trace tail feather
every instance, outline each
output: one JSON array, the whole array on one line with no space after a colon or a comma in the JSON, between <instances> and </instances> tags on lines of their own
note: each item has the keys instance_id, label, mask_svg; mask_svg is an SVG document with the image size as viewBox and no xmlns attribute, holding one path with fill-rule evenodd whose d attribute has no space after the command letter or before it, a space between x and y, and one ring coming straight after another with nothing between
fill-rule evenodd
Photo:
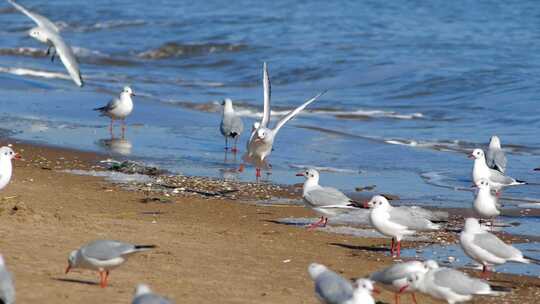
<instances>
[{"instance_id":1,"label":"tail feather","mask_svg":"<svg viewBox=\"0 0 540 304\"><path fill-rule=\"evenodd\" d=\"M157 245L136 245L134 246L136 250L147 250L155 248L157 248Z\"/></svg>"},{"instance_id":2,"label":"tail feather","mask_svg":"<svg viewBox=\"0 0 540 304\"><path fill-rule=\"evenodd\" d=\"M516 183L521 184L527 184L527 182L526 181L518 180L516 178L515 182L516 180Z\"/></svg>"},{"instance_id":3,"label":"tail feather","mask_svg":"<svg viewBox=\"0 0 540 304\"><path fill-rule=\"evenodd\" d=\"M95 111L101 111L102 112L106 110L106 106L101 107L96 108L92 109Z\"/></svg>"},{"instance_id":4,"label":"tail feather","mask_svg":"<svg viewBox=\"0 0 540 304\"><path fill-rule=\"evenodd\" d=\"M490 285L492 291L500 293L507 293L512 291L512 288L503 286L495 285Z\"/></svg>"}]
</instances>

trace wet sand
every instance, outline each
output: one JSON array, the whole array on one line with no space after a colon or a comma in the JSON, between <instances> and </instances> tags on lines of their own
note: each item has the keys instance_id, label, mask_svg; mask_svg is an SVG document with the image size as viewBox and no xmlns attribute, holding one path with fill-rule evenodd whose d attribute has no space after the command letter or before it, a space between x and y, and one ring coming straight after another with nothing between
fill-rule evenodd
<instances>
[{"instance_id":1,"label":"wet sand","mask_svg":"<svg viewBox=\"0 0 540 304\"><path fill-rule=\"evenodd\" d=\"M240 192L235 198L217 197L190 194L166 197L162 200L148 200L147 197L162 196L146 191L128 191L99 177L81 176L61 172L65 169L90 169L105 157L96 154L25 144L16 144L15 149L22 152L24 160L15 162L13 182L1 193L0 212L0 248L9 268L15 275L18 303L129 303L136 283L148 283L155 291L168 296L178 303L317 303L313 290L313 285L306 271L308 264L315 261L322 263L350 278L364 276L391 263L391 259L382 253L390 242L386 239L360 238L317 231L309 232L304 229L274 223L276 219L287 217L314 217L310 211L298 206L267 207L244 203ZM98 274L84 270L76 270L64 275L68 252L93 239L114 239L143 244L155 244L160 247L152 251L132 256L128 262L111 273L110 286L105 289L98 287ZM514 287L512 294L499 298L478 298L472 303L535 303L540 291L540 280L536 278L496 274L493 278L494 283ZM376 299L388 303L393 302L393 295L386 291ZM421 295L419 303L440 303ZM282 194L295 195L294 191L284 190ZM401 303L411 303L407 295ZM409 242L405 242L406 247L414 246Z\"/></svg>"}]
</instances>

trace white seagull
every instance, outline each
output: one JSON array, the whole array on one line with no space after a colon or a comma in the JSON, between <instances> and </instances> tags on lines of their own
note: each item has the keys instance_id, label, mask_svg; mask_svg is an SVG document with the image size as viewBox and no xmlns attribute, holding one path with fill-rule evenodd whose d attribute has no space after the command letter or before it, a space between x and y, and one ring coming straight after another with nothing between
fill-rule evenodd
<instances>
[{"instance_id":1,"label":"white seagull","mask_svg":"<svg viewBox=\"0 0 540 304\"><path fill-rule=\"evenodd\" d=\"M472 278L466 274L456 270L444 267L440 268L438 266L425 273L419 272L413 274L408 278L409 286L416 290L420 291L438 299L444 300L449 304L470 301L474 295L482 295L497 296L510 290L508 288L497 286L492 286L480 279Z\"/></svg>"},{"instance_id":2,"label":"white seagull","mask_svg":"<svg viewBox=\"0 0 540 304\"><path fill-rule=\"evenodd\" d=\"M140 284L136 287L132 302L132 304L174 304L170 300L166 298L152 292L148 285L144 284Z\"/></svg>"},{"instance_id":3,"label":"white seagull","mask_svg":"<svg viewBox=\"0 0 540 304\"><path fill-rule=\"evenodd\" d=\"M270 121L271 111L270 107L271 91L270 81L266 61L263 65L263 77L264 99L264 106L262 119L257 129L252 134L247 144L248 149L243 157L243 162L253 164L256 168L256 177L260 177L260 172L262 168L268 169L269 167L265 159L271 154L274 141L279 131L288 121L292 119L311 103L325 93L325 92L320 93L307 101L281 118L271 130L268 125ZM243 164L239 169L243 172Z\"/></svg>"},{"instance_id":4,"label":"white seagull","mask_svg":"<svg viewBox=\"0 0 540 304\"><path fill-rule=\"evenodd\" d=\"M315 284L315 292L317 297L322 303L329 304L374 304L374 300L371 296L371 291L379 292L374 289L373 284L370 280L364 279L360 279L356 281L357 287L354 288L350 281L330 270L324 265L316 263L311 263L308 268L308 272Z\"/></svg>"},{"instance_id":5,"label":"white seagull","mask_svg":"<svg viewBox=\"0 0 540 304\"><path fill-rule=\"evenodd\" d=\"M154 245L136 245L119 241L107 240L97 240L85 245L78 249L71 252L68 258L68 265L65 272L67 274L71 269L78 268L98 271L100 278L100 286L104 288L107 284L109 273L110 271L124 263L131 254L151 249L157 247Z\"/></svg>"},{"instance_id":6,"label":"white seagull","mask_svg":"<svg viewBox=\"0 0 540 304\"><path fill-rule=\"evenodd\" d=\"M495 169L503 173L505 172L507 163L507 159L505 154L502 149L500 140L498 136L492 136L489 145L486 156L486 163L490 168Z\"/></svg>"},{"instance_id":7,"label":"white seagull","mask_svg":"<svg viewBox=\"0 0 540 304\"><path fill-rule=\"evenodd\" d=\"M369 279L378 283L382 284L384 288L389 290L395 293L395 303L398 304L400 294L407 292L411 292L411 296L414 303L417 303L413 288L408 287L408 277L413 274L419 272L425 273L429 270L428 266L425 262L417 261L407 261L409 262L396 263L389 267L370 275Z\"/></svg>"},{"instance_id":8,"label":"white seagull","mask_svg":"<svg viewBox=\"0 0 540 304\"><path fill-rule=\"evenodd\" d=\"M517 180L511 177L505 175L499 171L494 169L489 168L486 162L485 155L482 149L474 149L469 158L474 159L474 162L472 174L473 182L477 187L481 179L487 179L489 182L491 187L498 192L504 187L518 185L526 184L526 182Z\"/></svg>"},{"instance_id":9,"label":"white seagull","mask_svg":"<svg viewBox=\"0 0 540 304\"><path fill-rule=\"evenodd\" d=\"M487 277L490 266L499 265L503 264L507 262L530 263L538 263L538 260L527 257L524 257L523 253L518 249L505 243L495 235L485 230L479 223L477 219L473 218L467 218L465 222L465 226L460 235L460 244L464 252L472 259L483 265L482 273L483 277Z\"/></svg>"},{"instance_id":10,"label":"white seagull","mask_svg":"<svg viewBox=\"0 0 540 304\"><path fill-rule=\"evenodd\" d=\"M328 220L328 216L334 216L344 212L350 211L350 209L357 209L353 205L355 202L349 198L339 190L331 187L323 187L319 185L319 172L315 169L307 169L306 171L297 173L296 176L303 176L306 180L303 186L303 197L306 207L307 207L313 210L321 216L319 221L310 225L309 228L312 229L320 226L325 227Z\"/></svg>"},{"instance_id":11,"label":"white seagull","mask_svg":"<svg viewBox=\"0 0 540 304\"><path fill-rule=\"evenodd\" d=\"M11 147L7 146L0 147L0 190L4 189L9 183L11 179L13 170L12 163L12 159L21 159L21 156L13 151Z\"/></svg>"},{"instance_id":12,"label":"white seagull","mask_svg":"<svg viewBox=\"0 0 540 304\"><path fill-rule=\"evenodd\" d=\"M7 270L4 259L2 255L0 255L0 303L9 304L15 304L15 290L11 273Z\"/></svg>"},{"instance_id":13,"label":"white seagull","mask_svg":"<svg viewBox=\"0 0 540 304\"><path fill-rule=\"evenodd\" d=\"M115 119L122 120L122 138L126 137L125 136L125 121L126 117L130 115L133 110L134 105L132 98L135 95L133 91L129 86L125 86L120 94L120 98L114 98L110 101L105 106L93 109L95 111L99 111L102 116L108 116L111 120L109 129L112 137L113 135L113 124Z\"/></svg>"},{"instance_id":14,"label":"white seagull","mask_svg":"<svg viewBox=\"0 0 540 304\"><path fill-rule=\"evenodd\" d=\"M233 107L232 101L230 98L226 98L222 103L223 107L223 111L222 118L220 125L220 129L221 133L225 138L225 150L228 150L228 137L234 139L234 145L231 151L236 154L237 150L237 142L244 128L242 120L239 115L236 114Z\"/></svg>"},{"instance_id":15,"label":"white seagull","mask_svg":"<svg viewBox=\"0 0 540 304\"><path fill-rule=\"evenodd\" d=\"M58 55L74 82L80 87L82 87L84 83L81 75L77 59L72 49L64 40L60 35L59 28L54 23L44 16L29 10L12 0L6 0L18 10L27 16L35 22L38 26L29 30L29 35L33 38L48 45L47 56L52 49L53 53L51 59L52 61L56 55Z\"/></svg>"},{"instance_id":16,"label":"white seagull","mask_svg":"<svg viewBox=\"0 0 540 304\"><path fill-rule=\"evenodd\" d=\"M482 218L493 218L501 214L501 210L500 212L501 205L499 204L497 196L492 194L490 183L487 179L480 179L477 185L478 189L473 204L473 208L476 213Z\"/></svg>"},{"instance_id":17,"label":"white seagull","mask_svg":"<svg viewBox=\"0 0 540 304\"><path fill-rule=\"evenodd\" d=\"M393 257L396 252L398 257L400 256L401 242L404 236L416 234L416 231L435 230L441 229L439 225L435 224L423 217L414 215L408 212L404 212L398 208L392 207L384 196L376 195L370 201L366 203L366 207L371 208L370 217L371 223L377 231L384 235L392 237L391 253Z\"/></svg>"}]
</instances>

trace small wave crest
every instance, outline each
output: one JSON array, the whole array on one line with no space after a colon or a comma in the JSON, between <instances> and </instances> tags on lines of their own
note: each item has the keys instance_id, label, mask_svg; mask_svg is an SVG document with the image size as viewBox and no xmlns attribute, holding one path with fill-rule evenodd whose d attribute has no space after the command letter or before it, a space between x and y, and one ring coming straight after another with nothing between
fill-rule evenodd
<instances>
[{"instance_id":1,"label":"small wave crest","mask_svg":"<svg viewBox=\"0 0 540 304\"><path fill-rule=\"evenodd\" d=\"M219 43L186 44L184 44L173 42L168 42L157 48L145 51L136 55L139 57L145 59L163 59L181 57L204 55L213 53L230 52L238 52L247 49L247 45L241 44Z\"/></svg>"},{"instance_id":2,"label":"small wave crest","mask_svg":"<svg viewBox=\"0 0 540 304\"><path fill-rule=\"evenodd\" d=\"M63 73L47 71L42 70L38 70L23 68L4 67L0 67L0 73L7 73L20 76L29 76L45 78L50 79L60 79L71 80L71 77L68 75Z\"/></svg>"},{"instance_id":3,"label":"small wave crest","mask_svg":"<svg viewBox=\"0 0 540 304\"><path fill-rule=\"evenodd\" d=\"M298 164L289 164L289 167L295 169L305 169L312 168L317 170L321 172L342 173L355 174L359 174L360 170L347 169L341 168L330 167L322 166L314 166Z\"/></svg>"},{"instance_id":4,"label":"small wave crest","mask_svg":"<svg viewBox=\"0 0 540 304\"><path fill-rule=\"evenodd\" d=\"M128 27L141 26L145 25L146 21L139 19L133 20L110 20L98 22L94 24L90 25L68 25L66 24L61 27L63 28L67 28L73 31L78 32L91 32L103 30L122 28Z\"/></svg>"}]
</instances>

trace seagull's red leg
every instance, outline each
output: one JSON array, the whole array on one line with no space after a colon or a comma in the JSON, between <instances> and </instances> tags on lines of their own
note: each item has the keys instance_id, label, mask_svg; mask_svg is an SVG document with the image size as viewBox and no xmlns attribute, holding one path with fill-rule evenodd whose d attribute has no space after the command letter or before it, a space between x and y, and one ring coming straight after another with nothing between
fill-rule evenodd
<instances>
[{"instance_id":1,"label":"seagull's red leg","mask_svg":"<svg viewBox=\"0 0 540 304\"><path fill-rule=\"evenodd\" d=\"M238 152L237 145L238 137L239 136L235 137L234 141L234 145L231 151L234 153L237 153Z\"/></svg>"},{"instance_id":2,"label":"seagull's red leg","mask_svg":"<svg viewBox=\"0 0 540 304\"><path fill-rule=\"evenodd\" d=\"M324 220L324 217L321 216L321 217L317 222L313 223L308 226L308 230L310 231L318 227L320 227Z\"/></svg>"},{"instance_id":3,"label":"seagull's red leg","mask_svg":"<svg viewBox=\"0 0 540 304\"><path fill-rule=\"evenodd\" d=\"M105 276L104 271L100 270L99 270L100 282L100 287L104 288L106 287L105 283L104 274Z\"/></svg>"},{"instance_id":4,"label":"seagull's red leg","mask_svg":"<svg viewBox=\"0 0 540 304\"><path fill-rule=\"evenodd\" d=\"M111 118L111 119L109 130L112 138L113 134L113 130L114 118Z\"/></svg>"},{"instance_id":5,"label":"seagull's red leg","mask_svg":"<svg viewBox=\"0 0 540 304\"><path fill-rule=\"evenodd\" d=\"M392 239L391 244L391 256L394 257L395 242L393 237Z\"/></svg>"},{"instance_id":6,"label":"seagull's red leg","mask_svg":"<svg viewBox=\"0 0 540 304\"><path fill-rule=\"evenodd\" d=\"M243 172L245 168L245 164L243 163L242 163L239 168L238 171L239 172Z\"/></svg>"},{"instance_id":7,"label":"seagull's red leg","mask_svg":"<svg viewBox=\"0 0 540 304\"><path fill-rule=\"evenodd\" d=\"M398 259L400 257L401 241L397 241L397 255Z\"/></svg>"},{"instance_id":8,"label":"seagull's red leg","mask_svg":"<svg viewBox=\"0 0 540 304\"><path fill-rule=\"evenodd\" d=\"M400 302L400 295L397 293L395 293L395 304L399 304Z\"/></svg>"},{"instance_id":9,"label":"seagull's red leg","mask_svg":"<svg viewBox=\"0 0 540 304\"><path fill-rule=\"evenodd\" d=\"M259 178L261 177L261 169L260 168L256 168L256 177Z\"/></svg>"},{"instance_id":10,"label":"seagull's red leg","mask_svg":"<svg viewBox=\"0 0 540 304\"><path fill-rule=\"evenodd\" d=\"M411 292L411 297L414 304L418 304L417 301L414 291L412 294Z\"/></svg>"}]
</instances>

